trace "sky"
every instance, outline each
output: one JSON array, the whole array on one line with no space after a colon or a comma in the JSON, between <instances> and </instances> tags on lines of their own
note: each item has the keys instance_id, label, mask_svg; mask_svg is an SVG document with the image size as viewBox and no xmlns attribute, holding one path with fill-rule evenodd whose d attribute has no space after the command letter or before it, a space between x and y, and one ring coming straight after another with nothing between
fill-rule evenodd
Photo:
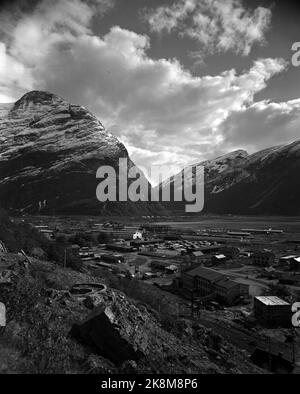
<instances>
[{"instance_id":1,"label":"sky","mask_svg":"<svg viewBox=\"0 0 300 394\"><path fill-rule=\"evenodd\" d=\"M147 170L150 165L165 165L174 174L187 165L213 158L237 149L245 149L249 153L275 145L286 144L300 138L300 68L292 65L292 44L300 41L300 7L297 2L276 0L53 0L0 1L0 102L14 102L29 90L46 90L59 95L73 103L83 105L97 116L104 126L124 143L133 161Z\"/></svg>"}]
</instances>

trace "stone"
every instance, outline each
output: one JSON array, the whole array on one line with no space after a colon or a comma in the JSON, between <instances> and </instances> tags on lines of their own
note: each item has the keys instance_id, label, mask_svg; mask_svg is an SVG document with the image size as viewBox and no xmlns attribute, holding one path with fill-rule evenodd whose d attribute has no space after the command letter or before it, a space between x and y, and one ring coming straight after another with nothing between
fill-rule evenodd
<instances>
[{"instance_id":1,"label":"stone","mask_svg":"<svg viewBox=\"0 0 300 394\"><path fill-rule=\"evenodd\" d=\"M85 306L89 309L93 309L98 306L104 303L104 299L102 295L99 293L95 293L97 294L92 294L87 296L84 300L83 302Z\"/></svg>"},{"instance_id":2,"label":"stone","mask_svg":"<svg viewBox=\"0 0 300 394\"><path fill-rule=\"evenodd\" d=\"M113 362L117 365L121 365L125 360L139 360L145 353L146 348L148 344L148 337L137 323L137 318L128 315L126 308L123 309L123 313L119 308L113 311L111 307L98 306L88 315L86 319L79 323L74 324L71 331L71 335L97 350L100 354Z\"/></svg>"}]
</instances>

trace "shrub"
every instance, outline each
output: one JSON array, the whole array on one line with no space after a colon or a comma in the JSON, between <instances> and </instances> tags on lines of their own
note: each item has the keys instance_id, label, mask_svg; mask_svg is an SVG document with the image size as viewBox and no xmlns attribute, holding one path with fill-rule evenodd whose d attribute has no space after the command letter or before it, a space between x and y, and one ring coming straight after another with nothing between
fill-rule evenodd
<instances>
[{"instance_id":1,"label":"shrub","mask_svg":"<svg viewBox=\"0 0 300 394\"><path fill-rule=\"evenodd\" d=\"M66 373L79 366L77 364L83 357L83 351L79 346L68 337L69 327L66 323L67 319L58 308L48 306L45 292L39 282L26 275L18 281L11 289L0 289L0 299L5 299L8 317L8 321L14 319L21 327L16 345L21 354L17 364L13 367L20 373Z\"/></svg>"},{"instance_id":2,"label":"shrub","mask_svg":"<svg viewBox=\"0 0 300 394\"><path fill-rule=\"evenodd\" d=\"M15 222L10 220L6 212L1 209L0 212L0 240L2 240L7 248L11 252L17 252L23 249L26 253L30 253L31 250L36 247L40 247L44 250L47 250L50 244L50 243L38 230L27 224L23 222Z\"/></svg>"},{"instance_id":3,"label":"shrub","mask_svg":"<svg viewBox=\"0 0 300 394\"><path fill-rule=\"evenodd\" d=\"M271 296L272 295L277 296L282 298L286 298L290 296L290 293L287 287L283 285L277 284L278 285L272 284L271 284L269 288L269 292Z\"/></svg>"},{"instance_id":4,"label":"shrub","mask_svg":"<svg viewBox=\"0 0 300 394\"><path fill-rule=\"evenodd\" d=\"M95 241L91 235L83 232L79 232L69 238L69 243L78 245L81 247L88 246L92 246L95 242Z\"/></svg>"}]
</instances>

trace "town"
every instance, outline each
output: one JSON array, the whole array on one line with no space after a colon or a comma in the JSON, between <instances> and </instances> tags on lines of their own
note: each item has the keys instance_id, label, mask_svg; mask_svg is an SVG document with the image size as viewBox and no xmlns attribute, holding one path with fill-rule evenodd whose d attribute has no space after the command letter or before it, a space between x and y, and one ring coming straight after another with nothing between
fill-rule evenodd
<instances>
[{"instance_id":1,"label":"town","mask_svg":"<svg viewBox=\"0 0 300 394\"><path fill-rule=\"evenodd\" d=\"M292 372L299 367L299 337L291 322L292 314L292 304L300 299L300 234L295 231L293 224L270 227L259 221L256 226L243 224L243 220L238 221L222 220L215 223L214 220L192 221L145 217L141 220L106 220L102 222L98 218L42 217L35 216L24 219L50 240L54 240L63 237L69 241L64 253L64 264L68 266L68 259L75 256L81 260L83 270L104 278L110 276L117 277L121 281L136 281L147 288L155 288L173 308L174 314L187 316L193 321L199 321L208 328L212 328L236 346L249 354L254 364L273 372ZM156 307L160 309L160 300Z\"/></svg>"}]
</instances>

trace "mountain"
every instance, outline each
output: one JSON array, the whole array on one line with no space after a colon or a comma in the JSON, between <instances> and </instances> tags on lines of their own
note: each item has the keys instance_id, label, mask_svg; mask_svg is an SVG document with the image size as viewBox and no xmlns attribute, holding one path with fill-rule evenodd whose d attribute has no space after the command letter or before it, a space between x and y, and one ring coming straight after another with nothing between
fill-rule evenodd
<instances>
[{"instance_id":1,"label":"mountain","mask_svg":"<svg viewBox=\"0 0 300 394\"><path fill-rule=\"evenodd\" d=\"M267 214L300 215L300 179L299 175L300 167L300 139L288 145L277 146L249 155L246 151L238 150L212 160L204 161L192 166L204 166L205 180L205 189L204 212L223 214ZM170 186L173 191L175 178L183 175L183 171L162 183L158 188L162 189ZM184 203L173 202L163 204L169 209L184 211Z\"/></svg>"},{"instance_id":2,"label":"mountain","mask_svg":"<svg viewBox=\"0 0 300 394\"><path fill-rule=\"evenodd\" d=\"M158 203L149 204L144 202L110 202L100 203L96 198L96 188L100 181L96 176L97 169L102 165L109 165L117 168L120 158L127 158L129 168L135 164L129 158L127 150L119 140L104 128L100 121L84 107L72 104L52 93L40 91L33 91L26 94L13 104L1 104L0 109L0 205L11 210L26 213L41 213L112 214L128 214L156 212L162 209Z\"/></svg>"}]
</instances>

